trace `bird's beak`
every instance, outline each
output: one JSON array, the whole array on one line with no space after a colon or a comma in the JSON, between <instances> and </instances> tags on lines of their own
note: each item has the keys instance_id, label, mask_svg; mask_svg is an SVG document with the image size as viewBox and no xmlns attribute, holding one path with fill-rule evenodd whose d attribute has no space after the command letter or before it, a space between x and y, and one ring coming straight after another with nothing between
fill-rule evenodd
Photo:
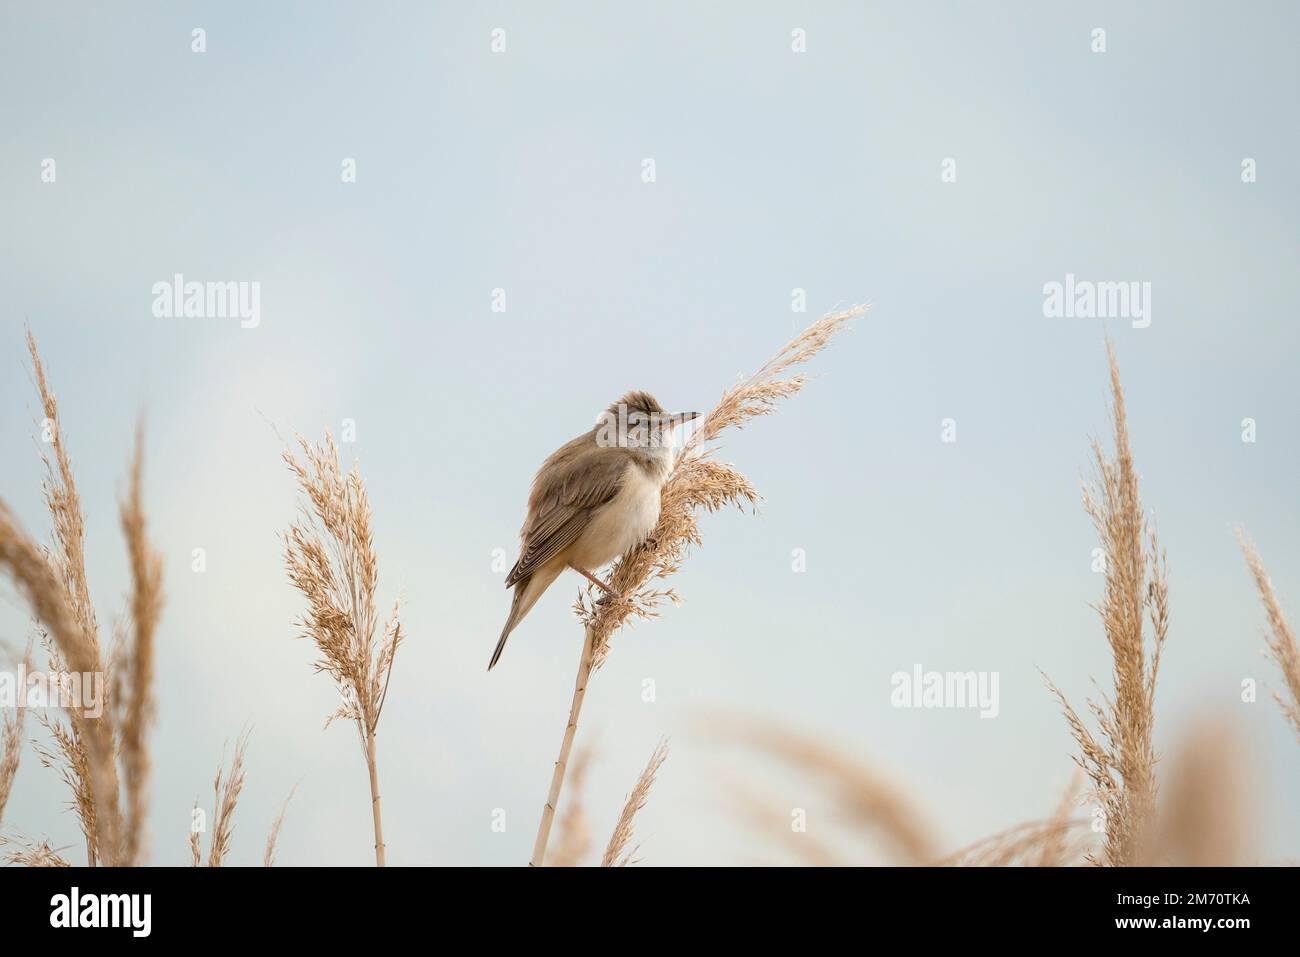
<instances>
[{"instance_id":1,"label":"bird's beak","mask_svg":"<svg viewBox=\"0 0 1300 957\"><path fill-rule=\"evenodd\" d=\"M673 414L668 417L668 422L671 427L675 427L684 423L696 419L702 414L698 412L683 412Z\"/></svg>"}]
</instances>

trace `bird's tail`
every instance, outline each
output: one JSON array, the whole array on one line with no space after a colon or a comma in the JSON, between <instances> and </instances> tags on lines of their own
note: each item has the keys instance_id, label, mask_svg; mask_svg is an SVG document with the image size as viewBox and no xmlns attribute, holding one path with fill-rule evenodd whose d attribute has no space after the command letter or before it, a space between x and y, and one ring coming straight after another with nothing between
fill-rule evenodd
<instances>
[{"instance_id":1,"label":"bird's tail","mask_svg":"<svg viewBox=\"0 0 1300 957\"><path fill-rule=\"evenodd\" d=\"M502 653L508 637L528 613L547 588L551 585L562 569L562 564L554 563L537 570L528 577L516 583L510 613L499 639L488 667L489 671L496 665Z\"/></svg>"},{"instance_id":2,"label":"bird's tail","mask_svg":"<svg viewBox=\"0 0 1300 957\"><path fill-rule=\"evenodd\" d=\"M515 628L526 612L521 613L521 606L529 581L525 580L516 586L509 616L502 631L488 666L489 671L497 664L502 654L509 635Z\"/></svg>"}]
</instances>

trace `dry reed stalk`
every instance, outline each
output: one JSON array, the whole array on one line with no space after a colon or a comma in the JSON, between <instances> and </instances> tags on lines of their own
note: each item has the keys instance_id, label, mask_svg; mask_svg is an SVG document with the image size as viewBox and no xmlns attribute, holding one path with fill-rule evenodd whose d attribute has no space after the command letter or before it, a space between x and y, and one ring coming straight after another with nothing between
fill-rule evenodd
<instances>
[{"instance_id":1,"label":"dry reed stalk","mask_svg":"<svg viewBox=\"0 0 1300 957\"><path fill-rule=\"evenodd\" d=\"M1087 702L1100 732L1094 736L1051 679L1046 682L1059 701L1081 752L1075 759L1090 779L1104 815L1106 835L1101 857L1093 862L1115 866L1131 865L1144 860L1156 800L1155 755L1152 740L1156 678L1168 627L1167 564L1154 530L1146 522L1131 452L1122 386L1113 346L1106 340L1111 384L1115 457L1109 459L1094 440L1095 481L1083 488L1083 503L1099 535L1105 556L1105 592L1098 609L1112 654L1114 699L1103 694L1101 702ZM1148 656L1143 623L1148 616L1152 633L1151 650Z\"/></svg>"},{"instance_id":2,"label":"dry reed stalk","mask_svg":"<svg viewBox=\"0 0 1300 957\"><path fill-rule=\"evenodd\" d=\"M343 705L326 720L326 728L336 718L354 720L369 774L376 866L385 866L385 854L377 766L376 734L398 645L404 640L395 605L377 640L378 619L375 602L378 577L371 525L372 510L357 466L345 476L340 468L338 448L328 431L324 445L317 448L298 435L305 463L301 465L289 449L282 458L296 477L306 501L300 506L300 516L284 535L286 568L291 582L307 597L309 612L298 621L304 636L312 639L321 655L314 667L334 679L343 699Z\"/></svg>"},{"instance_id":3,"label":"dry reed stalk","mask_svg":"<svg viewBox=\"0 0 1300 957\"><path fill-rule=\"evenodd\" d=\"M666 759L668 751L666 740L661 740L655 749L648 763L628 797L602 859L601 867L624 867L636 862L635 855L639 849L639 845L630 847L635 816L645 806L659 770Z\"/></svg>"},{"instance_id":4,"label":"dry reed stalk","mask_svg":"<svg viewBox=\"0 0 1300 957\"><path fill-rule=\"evenodd\" d=\"M826 745L819 739L780 727L766 720L712 714L705 723L708 733L720 739L738 742L763 750L804 771L811 772L832 785L836 803L857 825L875 830L885 837L891 854L904 864L921 864L934 859L933 829L914 802L900 789L865 765ZM788 830L789 822L783 820L783 830Z\"/></svg>"},{"instance_id":5,"label":"dry reed stalk","mask_svg":"<svg viewBox=\"0 0 1300 957\"><path fill-rule=\"evenodd\" d=\"M713 460L714 442L727 428L740 428L752 418L773 412L778 401L801 391L807 379L802 373L784 375L794 366L811 360L852 319L864 314L865 306L826 315L785 345L752 376L725 390L717 406L703 418L683 448L663 488L659 519L649 537L615 562L609 578L610 587L621 599L597 601L590 589L574 606L584 626L584 639L569 714L529 865L542 866L589 678L607 656L609 639L629 618L646 619L656 617L663 601L680 602L674 590L651 587L650 581L664 579L678 570L691 547L701 544L697 510L715 512L729 505L755 505L760 497L745 477L733 467Z\"/></svg>"},{"instance_id":6,"label":"dry reed stalk","mask_svg":"<svg viewBox=\"0 0 1300 957\"><path fill-rule=\"evenodd\" d=\"M588 625L584 630L584 641L576 678L569 715L561 745L560 753L555 765L546 804L544 808L529 865L533 867L541 866L545 858L551 824L569 761L569 755L577 729L577 725L593 663L593 629Z\"/></svg>"},{"instance_id":7,"label":"dry reed stalk","mask_svg":"<svg viewBox=\"0 0 1300 957\"><path fill-rule=\"evenodd\" d=\"M1273 697L1300 737L1300 646L1282 608L1259 553L1253 542L1238 528L1237 537L1257 587L1269 621L1270 633L1265 634L1269 653L1280 669L1290 695L1289 700L1277 691Z\"/></svg>"},{"instance_id":8,"label":"dry reed stalk","mask_svg":"<svg viewBox=\"0 0 1300 957\"><path fill-rule=\"evenodd\" d=\"M210 841L207 867L220 867L229 851L234 829L234 813L245 782L244 756L250 733L246 730L236 741L234 752L228 773L223 765L219 765L213 783L214 798L212 834ZM199 855L197 833L191 830L191 848L197 862Z\"/></svg>"},{"instance_id":9,"label":"dry reed stalk","mask_svg":"<svg viewBox=\"0 0 1300 957\"><path fill-rule=\"evenodd\" d=\"M264 853L263 867L274 867L275 852L278 839L288 806L296 791L296 784L289 793L272 823Z\"/></svg>"},{"instance_id":10,"label":"dry reed stalk","mask_svg":"<svg viewBox=\"0 0 1300 957\"><path fill-rule=\"evenodd\" d=\"M547 858L548 867L577 867L586 858L592 847L592 832L583 801L585 779L595 750L590 745L578 749L569 774L570 783L565 810L558 820L557 839Z\"/></svg>"}]
</instances>

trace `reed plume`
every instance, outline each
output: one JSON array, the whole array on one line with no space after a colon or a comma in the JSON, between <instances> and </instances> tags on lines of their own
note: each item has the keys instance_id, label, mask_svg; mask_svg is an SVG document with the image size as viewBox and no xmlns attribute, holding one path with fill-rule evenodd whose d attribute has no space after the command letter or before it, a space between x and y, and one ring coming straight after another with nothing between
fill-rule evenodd
<instances>
[{"instance_id":1,"label":"reed plume","mask_svg":"<svg viewBox=\"0 0 1300 957\"><path fill-rule=\"evenodd\" d=\"M234 828L234 816L246 779L244 760L250 734L246 729L237 739L229 768L225 768L224 759L218 766L213 782L213 806L211 836L209 840L208 867L221 867L230 849ZM200 828L196 826L201 817L196 813L193 818L189 842L193 867L202 866L202 844ZM199 807L196 800L195 811Z\"/></svg>"},{"instance_id":2,"label":"reed plume","mask_svg":"<svg viewBox=\"0 0 1300 957\"><path fill-rule=\"evenodd\" d=\"M757 505L759 495L739 470L715 460L713 443L727 428L740 428L755 417L771 413L779 401L797 394L807 381L802 373L787 374L792 367L806 362L825 348L835 333L866 310L862 306L824 316L784 346L753 375L724 392L718 405L700 420L697 429L683 447L661 492L660 519L647 539L616 560L608 581L613 593L622 597L599 601L589 588L574 607L584 626L584 638L569 714L529 865L542 866L590 675L606 659L610 637L630 618L644 619L656 617L663 602L680 602L674 590L656 585L679 569L690 548L702 544L698 524L698 511L715 512L727 506Z\"/></svg>"},{"instance_id":3,"label":"reed plume","mask_svg":"<svg viewBox=\"0 0 1300 957\"><path fill-rule=\"evenodd\" d=\"M396 651L403 638L396 605L380 631L375 601L378 581L378 566L371 527L372 511L358 467L345 475L340 468L338 448L328 431L324 446L315 447L298 435L304 461L301 465L289 449L282 457L296 478L304 498L299 516L284 535L286 569L290 580L307 598L308 612L297 622L321 654L314 667L334 679L343 703L327 720L344 719L354 722L369 774L376 866L385 866L385 855L377 765L376 733L386 696Z\"/></svg>"},{"instance_id":4,"label":"reed plume","mask_svg":"<svg viewBox=\"0 0 1300 957\"><path fill-rule=\"evenodd\" d=\"M640 846L631 846L634 820L637 813L644 808L657 775L667 756L667 740L660 740L648 763L626 801L602 859L601 867L624 867L636 862L635 856Z\"/></svg>"},{"instance_id":5,"label":"reed plume","mask_svg":"<svg viewBox=\"0 0 1300 957\"><path fill-rule=\"evenodd\" d=\"M1286 617L1259 553L1253 542L1238 528L1237 537L1257 587L1268 618L1269 632L1265 634L1269 653L1280 669L1289 694L1289 698L1276 691L1274 697L1285 716L1300 737L1300 646Z\"/></svg>"},{"instance_id":6,"label":"reed plume","mask_svg":"<svg viewBox=\"0 0 1300 957\"><path fill-rule=\"evenodd\" d=\"M1152 741L1156 679L1169 624L1167 564L1154 530L1146 522L1130 445L1123 392L1114 348L1106 341L1112 393L1112 422L1116 454L1108 458L1097 441L1092 442L1096 477L1083 487L1083 503L1099 535L1105 558L1105 589L1098 609L1112 654L1114 695L1087 702L1099 730L1091 731L1057 686L1044 676L1060 704L1080 751L1076 761L1088 776L1105 818L1105 843L1097 863L1120 867L1142 862L1156 799L1155 753ZM1149 654L1144 626L1149 618L1151 637Z\"/></svg>"}]
</instances>

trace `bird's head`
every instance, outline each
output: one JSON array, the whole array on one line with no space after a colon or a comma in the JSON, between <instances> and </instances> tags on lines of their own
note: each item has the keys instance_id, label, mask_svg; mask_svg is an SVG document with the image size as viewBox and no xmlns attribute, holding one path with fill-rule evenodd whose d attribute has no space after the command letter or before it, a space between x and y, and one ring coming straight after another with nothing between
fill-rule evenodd
<instances>
[{"instance_id":1,"label":"bird's head","mask_svg":"<svg viewBox=\"0 0 1300 957\"><path fill-rule=\"evenodd\" d=\"M597 444L631 448L654 449L669 449L672 445L673 430L678 426L699 416L699 412L667 413L653 396L644 391L634 390L623 395L602 413L597 424Z\"/></svg>"}]
</instances>

